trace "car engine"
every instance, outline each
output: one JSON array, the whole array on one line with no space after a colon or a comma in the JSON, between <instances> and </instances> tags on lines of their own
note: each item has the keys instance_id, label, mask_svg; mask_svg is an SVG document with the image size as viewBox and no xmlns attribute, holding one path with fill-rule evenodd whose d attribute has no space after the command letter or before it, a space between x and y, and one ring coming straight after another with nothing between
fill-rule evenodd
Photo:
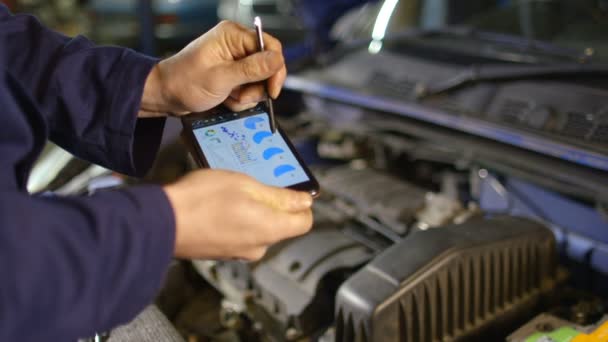
<instances>
[{"instance_id":1,"label":"car engine","mask_svg":"<svg viewBox=\"0 0 608 342\"><path fill-rule=\"evenodd\" d=\"M281 118L281 124L312 168L321 185L321 195L314 203L315 226L309 234L273 246L262 260L255 262L201 260L192 262L193 283L203 287L203 297L186 301L191 308L172 318L181 332L215 341L499 341L509 336L509 341L535 341L564 328L573 336L601 332L606 302L590 284L587 277L597 275L563 260L565 244L561 234L569 234L549 219L543 208L515 187L512 178L505 177L503 165L490 162L492 154L477 150L466 150L467 142L454 133L444 139L440 128L412 127L403 117L396 120L378 112L288 91L278 110L293 115ZM181 160L182 147L169 148L171 160ZM494 148L489 141L483 147Z\"/></svg>"},{"instance_id":2,"label":"car engine","mask_svg":"<svg viewBox=\"0 0 608 342\"><path fill-rule=\"evenodd\" d=\"M395 140L381 135L377 141L357 133L356 128L342 128L320 134L316 145L319 153L334 161L314 168L322 189L322 195L314 204L315 221L312 233L274 246L263 260L252 264L236 261L193 261L194 268L222 296L221 316L228 329L249 329L257 332L257 341L408 341L455 340L488 336L506 336L520 319L558 285L555 239L550 229L540 222L495 213L489 216L467 197L478 175L466 169L459 170L444 161L451 159L447 150L443 161L427 160L422 153L411 162L413 172L404 177L390 171L393 165L410 156L390 146L413 147L420 142ZM318 123L308 122L303 130L310 132ZM300 128L295 127L293 136L302 136Z\"/></svg>"},{"instance_id":3,"label":"car engine","mask_svg":"<svg viewBox=\"0 0 608 342\"><path fill-rule=\"evenodd\" d=\"M169 273L168 280L156 303L181 333L192 341L276 342L283 341L354 342L373 341L527 341L571 341L563 337L601 336L606 330L605 280L599 270L604 264L600 244L584 248L582 235L561 226L542 201L547 201L570 217L576 212L565 201L570 198L597 200L596 211L585 211L585 215L597 215L603 209L601 174L583 171L489 141L424 125L379 111L288 91L277 105L278 111L289 114L280 122L321 183L321 196L314 202L314 226L311 233L274 245L259 262L197 260L176 263ZM124 181L74 159L48 187L59 193L86 193L108 184L119 185ZM194 166L180 142L165 147L148 181L165 182L182 175ZM576 186L555 185L553 179L566 173ZM552 189L572 197L558 197L546 191ZM604 224L602 220L584 221L593 227ZM553 171L540 177L537 168ZM71 180L74 171L88 170Z\"/></svg>"}]
</instances>

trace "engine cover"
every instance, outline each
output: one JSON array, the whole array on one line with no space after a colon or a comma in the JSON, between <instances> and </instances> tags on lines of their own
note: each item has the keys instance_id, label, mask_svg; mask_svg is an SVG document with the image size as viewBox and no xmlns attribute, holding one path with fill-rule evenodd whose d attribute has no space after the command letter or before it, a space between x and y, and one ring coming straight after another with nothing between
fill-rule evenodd
<instances>
[{"instance_id":1,"label":"engine cover","mask_svg":"<svg viewBox=\"0 0 608 342\"><path fill-rule=\"evenodd\" d=\"M373 255L371 250L337 230L329 229L315 231L294 241L277 254L260 264L253 272L253 284L255 296L256 318L263 323L266 330L278 340L291 339L304 335L311 335L330 325L333 321L333 300L338 287L354 269L369 261Z\"/></svg>"},{"instance_id":2,"label":"engine cover","mask_svg":"<svg viewBox=\"0 0 608 342\"><path fill-rule=\"evenodd\" d=\"M324 173L320 178L322 188L351 205L357 216L373 218L400 235L407 233L409 225L415 221L416 214L425 207L425 198L427 191L410 183L399 180L384 173L369 169L355 169L348 167L336 167Z\"/></svg>"},{"instance_id":3,"label":"engine cover","mask_svg":"<svg viewBox=\"0 0 608 342\"><path fill-rule=\"evenodd\" d=\"M464 224L415 233L389 248L348 279L339 289L336 301L336 341L350 342L357 341L448 341L464 339L505 321L515 313L531 309L537 302L541 295L554 287L556 276L555 244L552 232L538 223L528 220L507 216L490 219L475 219Z\"/></svg>"}]
</instances>

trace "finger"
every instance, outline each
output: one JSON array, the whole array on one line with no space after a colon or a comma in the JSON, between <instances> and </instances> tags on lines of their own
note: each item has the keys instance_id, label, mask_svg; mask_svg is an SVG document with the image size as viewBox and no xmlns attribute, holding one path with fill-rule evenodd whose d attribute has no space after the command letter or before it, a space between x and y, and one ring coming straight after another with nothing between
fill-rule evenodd
<instances>
[{"instance_id":1,"label":"finger","mask_svg":"<svg viewBox=\"0 0 608 342\"><path fill-rule=\"evenodd\" d=\"M251 189L253 198L277 210L288 212L297 212L308 209L312 206L313 200L311 195L307 193L284 188L270 186L260 183L256 183Z\"/></svg>"},{"instance_id":2,"label":"finger","mask_svg":"<svg viewBox=\"0 0 608 342\"><path fill-rule=\"evenodd\" d=\"M229 21L223 21L216 26L215 30L223 36L234 59L239 59L259 51L259 44L256 29L248 28L238 23ZM263 35L265 50L270 50L282 53L282 45L278 39L264 32Z\"/></svg>"},{"instance_id":3,"label":"finger","mask_svg":"<svg viewBox=\"0 0 608 342\"><path fill-rule=\"evenodd\" d=\"M275 51L283 55L283 51L282 44L279 40L272 36L264 32L263 36L265 48L266 50Z\"/></svg>"},{"instance_id":4,"label":"finger","mask_svg":"<svg viewBox=\"0 0 608 342\"><path fill-rule=\"evenodd\" d=\"M306 210L295 213L290 213L284 226L285 231L291 235L288 237L294 237L306 234L312 229L313 223L313 214L311 209Z\"/></svg>"},{"instance_id":5,"label":"finger","mask_svg":"<svg viewBox=\"0 0 608 342\"><path fill-rule=\"evenodd\" d=\"M242 87L240 85L232 89L231 93L230 93L229 97L237 101L239 101L241 91Z\"/></svg>"},{"instance_id":6,"label":"finger","mask_svg":"<svg viewBox=\"0 0 608 342\"><path fill-rule=\"evenodd\" d=\"M266 99L267 97L266 91L265 87L263 83L258 83L254 84L250 84L242 87L241 88L239 95L235 100L239 101L240 103L244 103L248 104L249 103L260 102Z\"/></svg>"},{"instance_id":7,"label":"finger","mask_svg":"<svg viewBox=\"0 0 608 342\"><path fill-rule=\"evenodd\" d=\"M283 64L280 70L272 76L270 78L268 81L268 87L269 95L275 100L280 94L281 90L286 78L287 70L285 64ZM283 48L281 42L277 39L270 35L265 33L264 35L264 39L266 50L275 51L283 55Z\"/></svg>"},{"instance_id":8,"label":"finger","mask_svg":"<svg viewBox=\"0 0 608 342\"><path fill-rule=\"evenodd\" d=\"M255 29L249 29L237 23L228 22L226 25L229 29L228 39L232 42L230 45L232 54L236 60L245 57L254 53L259 52L260 47L259 46L258 37ZM281 55L283 50L281 42L277 39L269 34L264 32L263 37L265 50L279 52Z\"/></svg>"},{"instance_id":9,"label":"finger","mask_svg":"<svg viewBox=\"0 0 608 342\"><path fill-rule=\"evenodd\" d=\"M236 60L245 57L250 54L257 51L255 48L256 46L256 36L254 32L235 22L224 20L214 27L213 32L223 39L226 45L227 49L226 51L232 59Z\"/></svg>"},{"instance_id":10,"label":"finger","mask_svg":"<svg viewBox=\"0 0 608 342\"><path fill-rule=\"evenodd\" d=\"M268 207L269 211L265 213L265 217L264 226L258 230L265 233L258 237L260 245L271 245L277 242L305 234L312 228L313 220L312 210L308 209L299 212L291 213L276 210Z\"/></svg>"},{"instance_id":11,"label":"finger","mask_svg":"<svg viewBox=\"0 0 608 342\"><path fill-rule=\"evenodd\" d=\"M255 30L248 29L237 23L229 22L223 22L222 24L226 29L229 44L228 45L232 55L235 60L239 60L244 58L259 51L258 39ZM268 79L268 91L270 96L275 99L279 96L287 74L287 70L283 61L279 71L265 78ZM278 53L283 57L283 48L281 42L271 35L264 33L263 36L265 48L266 51L273 51Z\"/></svg>"},{"instance_id":12,"label":"finger","mask_svg":"<svg viewBox=\"0 0 608 342\"><path fill-rule=\"evenodd\" d=\"M229 97L235 101L244 105L248 105L252 103L258 103L265 100L267 98L266 89L262 83L253 84L238 86L231 91Z\"/></svg>"},{"instance_id":13,"label":"finger","mask_svg":"<svg viewBox=\"0 0 608 342\"><path fill-rule=\"evenodd\" d=\"M231 110L235 112L240 112L249 109L253 108L258 105L259 102L246 103L242 103L230 97L224 101L224 105L225 105Z\"/></svg>"},{"instance_id":14,"label":"finger","mask_svg":"<svg viewBox=\"0 0 608 342\"><path fill-rule=\"evenodd\" d=\"M284 65L281 69L268 80L268 89L269 95L274 99L278 99L287 76L287 70Z\"/></svg>"},{"instance_id":15,"label":"finger","mask_svg":"<svg viewBox=\"0 0 608 342\"><path fill-rule=\"evenodd\" d=\"M265 52L256 53L237 61L226 64L221 70L223 77L233 83L233 87L244 84L258 82L269 79L270 77L279 72L284 65L284 60L282 55L273 51L267 51Z\"/></svg>"},{"instance_id":16,"label":"finger","mask_svg":"<svg viewBox=\"0 0 608 342\"><path fill-rule=\"evenodd\" d=\"M259 247L248 251L244 253L243 254L242 258L248 261L257 261L263 258L264 256L267 252L267 247Z\"/></svg>"}]
</instances>

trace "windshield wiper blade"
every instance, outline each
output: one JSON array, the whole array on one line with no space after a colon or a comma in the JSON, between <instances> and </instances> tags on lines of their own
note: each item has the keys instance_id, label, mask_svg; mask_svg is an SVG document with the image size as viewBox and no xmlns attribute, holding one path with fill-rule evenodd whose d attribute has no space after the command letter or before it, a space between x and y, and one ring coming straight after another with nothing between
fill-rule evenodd
<instances>
[{"instance_id":1,"label":"windshield wiper blade","mask_svg":"<svg viewBox=\"0 0 608 342\"><path fill-rule=\"evenodd\" d=\"M414 27L388 35L383 41L412 41L428 39L429 40L439 38L468 39L472 39L499 47L501 46L514 49L516 53L535 53L562 58L577 62L584 63L590 62L593 56L593 50L580 50L562 46L550 42L521 37L520 36L480 30L476 28L467 26L449 26L445 27L430 29ZM331 64L345 55L353 51L369 45L372 40L366 38L364 39L358 39L344 45L338 45L332 50L317 56L317 62L321 65Z\"/></svg>"},{"instance_id":2,"label":"windshield wiper blade","mask_svg":"<svg viewBox=\"0 0 608 342\"><path fill-rule=\"evenodd\" d=\"M453 77L433 84L419 84L416 88L416 96L418 100L428 96L440 94L482 82L490 82L545 78L550 77L583 76L596 78L608 76L608 65L567 63L565 64L533 65L475 65L467 69Z\"/></svg>"},{"instance_id":3,"label":"windshield wiper blade","mask_svg":"<svg viewBox=\"0 0 608 342\"><path fill-rule=\"evenodd\" d=\"M509 47L519 49L519 52L535 53L539 53L551 56L564 58L583 63L589 62L593 56L592 50L580 50L569 47L560 46L551 42L533 39L511 34L495 32L485 31L473 27L463 26L452 26L450 27L442 28L435 30L435 34L447 37L464 38L469 38L499 46ZM427 34L432 35L432 30Z\"/></svg>"}]
</instances>

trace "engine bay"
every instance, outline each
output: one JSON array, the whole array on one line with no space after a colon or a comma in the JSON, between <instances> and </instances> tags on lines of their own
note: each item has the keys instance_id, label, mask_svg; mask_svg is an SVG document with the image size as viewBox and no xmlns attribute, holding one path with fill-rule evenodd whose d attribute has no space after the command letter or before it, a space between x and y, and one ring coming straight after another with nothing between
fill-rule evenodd
<instances>
[{"instance_id":1,"label":"engine bay","mask_svg":"<svg viewBox=\"0 0 608 342\"><path fill-rule=\"evenodd\" d=\"M526 191L542 189L535 181L536 175L517 174L520 178L504 172L508 168L496 167L456 144L444 144L436 139L438 130L417 130L415 134L401 119L392 122L381 113L295 93L287 93L282 112L296 107L293 116L281 118L281 124L291 137L321 183L322 195L314 204L315 225L311 233L274 246L261 261L254 263L234 261L192 261L190 281L207 288L205 296L214 296L215 307L204 306L204 311L193 315L209 319L193 323L176 315L175 322L179 330L214 341L488 341L492 340L529 341L530 336L548 338L567 328L571 336L592 334L605 328L606 297L601 295L606 281L600 272L568 257L566 241L559 236L568 232L550 219L542 204L535 204ZM214 331L200 330L202 326L216 326ZM560 194L564 201L573 199Z\"/></svg>"},{"instance_id":2,"label":"engine bay","mask_svg":"<svg viewBox=\"0 0 608 342\"><path fill-rule=\"evenodd\" d=\"M262 260L254 263L209 260L175 261L156 304L188 341L323 341L545 341L596 340L607 331L608 247L605 195L605 173L484 138L383 111L350 104L295 90L287 90L276 104L281 124L321 184L321 196L314 202L314 228L309 234L273 246ZM125 180L86 162L74 159L65 166L48 188L60 194L85 194L100 188L125 185ZM169 138L146 182L167 183L196 168L180 140Z\"/></svg>"}]
</instances>

